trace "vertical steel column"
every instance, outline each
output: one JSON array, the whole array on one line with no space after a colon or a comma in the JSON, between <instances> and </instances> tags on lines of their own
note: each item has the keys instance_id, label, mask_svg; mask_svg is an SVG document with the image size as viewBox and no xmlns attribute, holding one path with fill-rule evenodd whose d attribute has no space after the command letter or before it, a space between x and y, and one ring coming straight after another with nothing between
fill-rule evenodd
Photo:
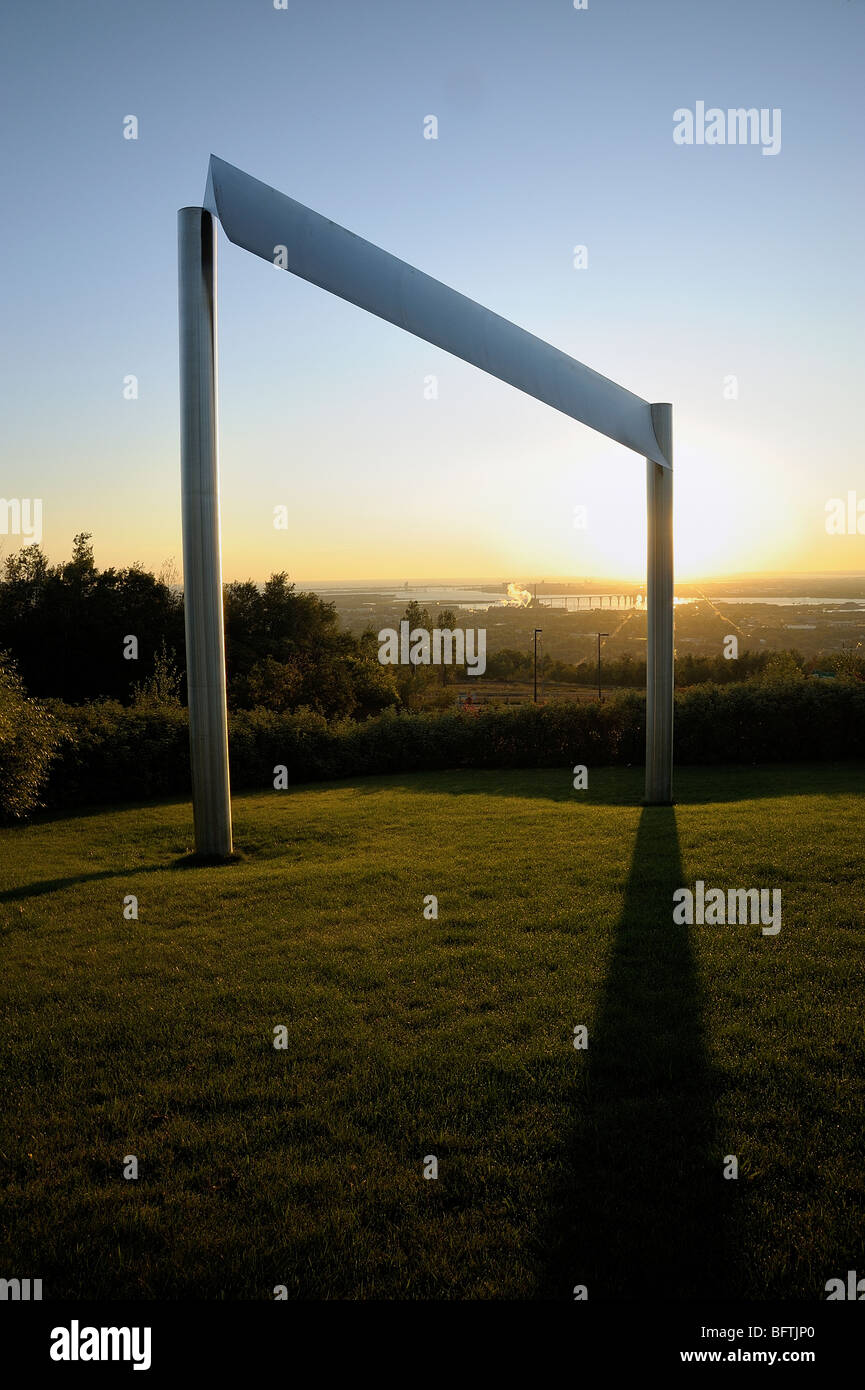
<instances>
[{"instance_id":1,"label":"vertical steel column","mask_svg":"<svg viewBox=\"0 0 865 1390\"><path fill-rule=\"evenodd\" d=\"M181 455L184 596L191 765L196 852L205 856L228 857L232 852L232 843L222 589L217 427L216 254L216 231L213 216L201 207L185 207L178 212Z\"/></svg>"},{"instance_id":2,"label":"vertical steel column","mask_svg":"<svg viewBox=\"0 0 865 1390\"><path fill-rule=\"evenodd\" d=\"M645 802L649 804L672 804L674 654L673 643L673 471L647 459L647 669ZM662 453L672 463L672 405L655 403L651 407L653 428Z\"/></svg>"}]
</instances>

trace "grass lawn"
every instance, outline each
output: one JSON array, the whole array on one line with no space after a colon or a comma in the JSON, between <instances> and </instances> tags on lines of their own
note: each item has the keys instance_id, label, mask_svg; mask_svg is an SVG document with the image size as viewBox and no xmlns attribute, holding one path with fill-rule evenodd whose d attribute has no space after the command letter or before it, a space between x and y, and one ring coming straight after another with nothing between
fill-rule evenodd
<instances>
[{"instance_id":1,"label":"grass lawn","mask_svg":"<svg viewBox=\"0 0 865 1390\"><path fill-rule=\"evenodd\" d=\"M567 770L437 773L329 784L235 798L235 834L244 861L224 868L180 868L175 862L191 848L191 807L177 801L84 814L0 832L3 1070L1 1275L44 1279L44 1297L271 1299L278 1284L293 1298L567 1298L583 1283L591 1299L717 1296L823 1298L826 1280L864 1269L863 854L865 766L680 769L675 808L641 808L641 770L591 770L589 792L574 792ZM701 877L708 886L782 888L783 930L764 938L758 926L674 926L671 893ZM574 1025L588 1025L589 1050L574 1050ZM138 896L139 921L124 920L123 898ZM438 896L439 920L423 918L424 895ZM123 1179L124 1155L138 1156L138 1180ZM438 1180L423 1179L424 1156L438 1156ZM723 1178L725 1155L738 1156L739 1179ZM287 1028L287 1049L273 1047L275 1025Z\"/></svg>"}]
</instances>

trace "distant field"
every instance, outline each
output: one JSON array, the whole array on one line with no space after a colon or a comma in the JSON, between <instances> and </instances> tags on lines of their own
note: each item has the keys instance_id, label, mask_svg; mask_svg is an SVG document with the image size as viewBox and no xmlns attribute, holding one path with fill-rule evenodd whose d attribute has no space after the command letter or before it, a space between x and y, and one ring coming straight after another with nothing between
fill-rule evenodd
<instances>
[{"instance_id":1,"label":"distant field","mask_svg":"<svg viewBox=\"0 0 865 1390\"><path fill-rule=\"evenodd\" d=\"M44 1279L44 1296L271 1298L278 1284L293 1298L566 1298L582 1283L591 1297L823 1297L826 1279L865 1270L862 849L865 766L801 765L679 771L676 808L642 808L640 770L592 771L590 792L574 792L567 770L442 773L371 779L235 799L236 838L245 860L217 870L174 866L191 846L190 806L178 802L85 814L0 832L4 1097L0 1150L4 1174L0 1274ZM674 927L671 892L699 878L710 886L781 887L784 925L776 938L754 927ZM572 1047L574 1025L589 1026L589 1050ZM124 1155L138 1156L139 1179L123 1180ZM725 1155L738 1156L739 1180L722 1178ZM139 921L121 915L127 894L139 898ZM438 1180L423 1179L424 1156L438 1156ZM438 921L423 918L426 894L438 896ZM286 1025L288 1049L273 1048L274 1026Z\"/></svg>"},{"instance_id":2,"label":"distant field","mask_svg":"<svg viewBox=\"0 0 865 1390\"><path fill-rule=\"evenodd\" d=\"M534 698L533 682L507 681L495 681L484 679L459 681L447 689L452 692L455 704L458 696L462 698L470 694L474 703L481 705L491 703L519 704L533 702ZM598 701L597 685L592 686L563 682L539 681L538 698L542 703ZM621 692L625 687L618 689L601 684L604 698Z\"/></svg>"}]
</instances>

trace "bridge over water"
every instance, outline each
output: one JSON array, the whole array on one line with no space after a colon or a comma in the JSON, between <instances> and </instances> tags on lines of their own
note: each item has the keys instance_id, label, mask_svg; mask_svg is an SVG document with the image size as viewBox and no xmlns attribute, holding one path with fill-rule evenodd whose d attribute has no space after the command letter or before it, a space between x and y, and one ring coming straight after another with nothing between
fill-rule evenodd
<instances>
[{"instance_id":1,"label":"bridge over water","mask_svg":"<svg viewBox=\"0 0 865 1390\"><path fill-rule=\"evenodd\" d=\"M573 611L600 609L627 610L627 609L642 610L645 605L642 593L601 594L582 594L540 595L537 600L538 606Z\"/></svg>"}]
</instances>

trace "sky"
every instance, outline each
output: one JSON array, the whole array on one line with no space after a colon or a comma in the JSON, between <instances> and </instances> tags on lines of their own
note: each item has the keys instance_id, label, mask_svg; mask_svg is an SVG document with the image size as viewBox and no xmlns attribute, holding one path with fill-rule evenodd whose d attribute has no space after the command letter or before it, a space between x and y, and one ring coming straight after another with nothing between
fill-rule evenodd
<instances>
[{"instance_id":1,"label":"sky","mask_svg":"<svg viewBox=\"0 0 865 1390\"><path fill-rule=\"evenodd\" d=\"M592 0L578 11L571 0L286 0L152 0L140 5L51 1L6 9L0 64L4 269L0 291L0 498L42 499L42 545L53 561L68 557L75 532L91 531L98 564L181 568L176 237L176 209L202 203L211 151L501 314L648 400L674 403L676 574L684 579L747 571L865 571L865 536L826 534L826 502L865 489L859 414L863 380L862 163L858 100L865 43L865 0ZM234 247L219 233L220 455L224 578L261 580L282 569L300 584L330 580L641 578L645 565L645 462L634 453L431 346ZM780 110L780 150L764 155L762 144L676 144L674 113L697 106ZM0 554L16 550L23 538L0 534ZM137 399L123 398L127 377L137 377ZM288 508L287 528L273 526L278 507Z\"/></svg>"}]
</instances>

